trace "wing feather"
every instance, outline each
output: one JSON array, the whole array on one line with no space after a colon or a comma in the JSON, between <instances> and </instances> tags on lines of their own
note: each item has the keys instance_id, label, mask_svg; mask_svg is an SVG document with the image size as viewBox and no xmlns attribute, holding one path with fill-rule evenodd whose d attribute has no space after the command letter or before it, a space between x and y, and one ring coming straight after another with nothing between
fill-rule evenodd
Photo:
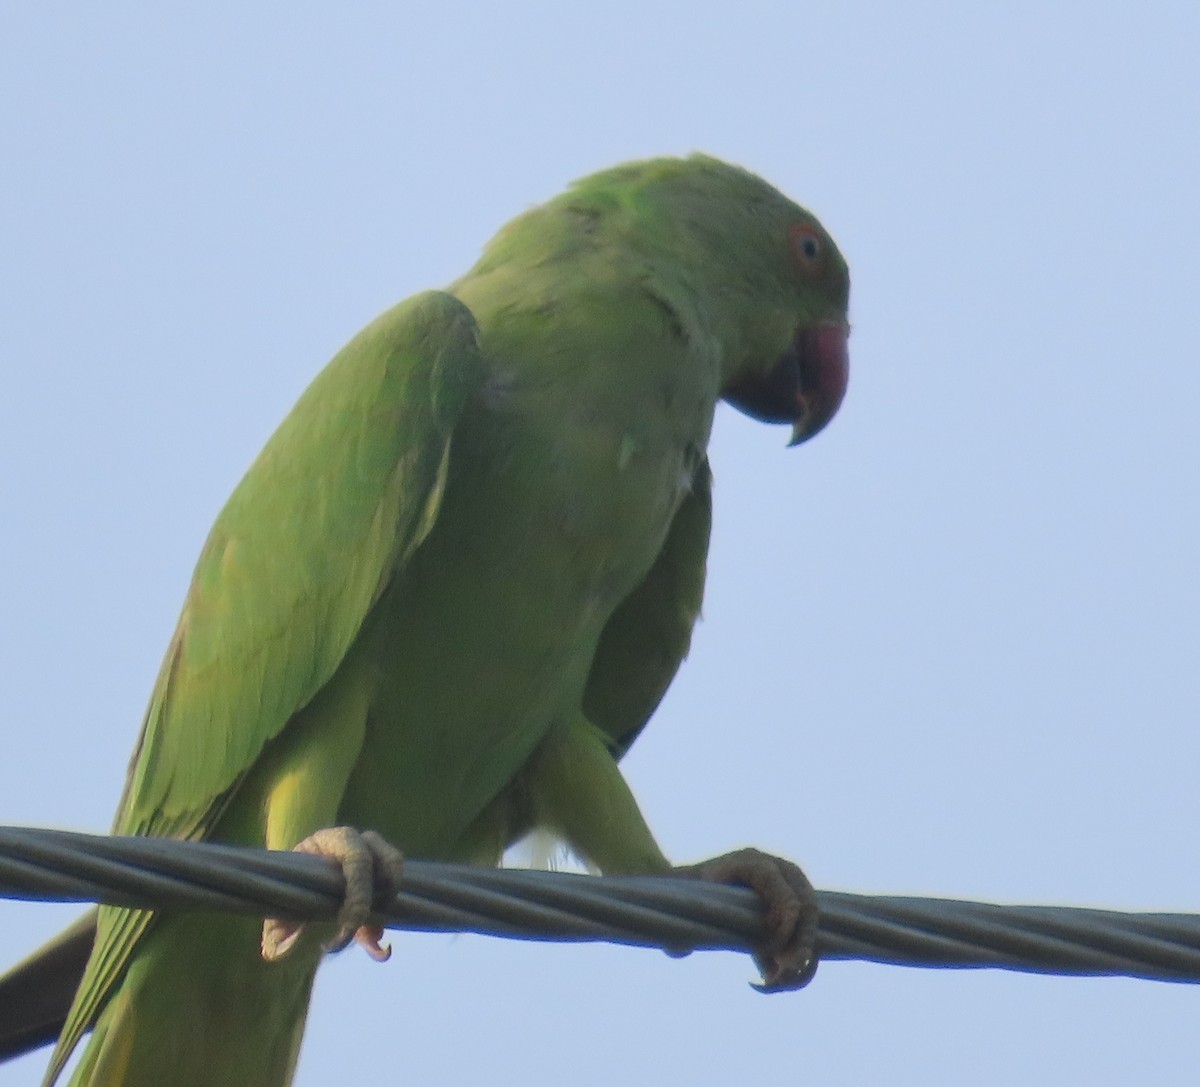
<instances>
[{"instance_id":1,"label":"wing feather","mask_svg":"<svg viewBox=\"0 0 1200 1087\"><path fill-rule=\"evenodd\" d=\"M386 585L398 575L435 522L445 482L451 441L461 409L480 384L482 369L474 317L463 304L444 292L426 292L387 311L355 337L314 380L260 454L226 504L201 553L184 606L153 692L114 827L116 833L203 839L210 833L229 798L265 747L331 678ZM79 1038L91 1025L124 972L153 915L143 911L103 908L95 947L47 1074L52 1080Z\"/></svg>"},{"instance_id":2,"label":"wing feather","mask_svg":"<svg viewBox=\"0 0 1200 1087\"><path fill-rule=\"evenodd\" d=\"M629 749L660 702L690 647L692 632L701 609L711 524L711 473L706 459L702 459L694 474L690 488L675 515L658 557L643 581L619 605L602 632L586 686L583 705L585 716L607 736L611 749L618 760Z\"/></svg>"}]
</instances>

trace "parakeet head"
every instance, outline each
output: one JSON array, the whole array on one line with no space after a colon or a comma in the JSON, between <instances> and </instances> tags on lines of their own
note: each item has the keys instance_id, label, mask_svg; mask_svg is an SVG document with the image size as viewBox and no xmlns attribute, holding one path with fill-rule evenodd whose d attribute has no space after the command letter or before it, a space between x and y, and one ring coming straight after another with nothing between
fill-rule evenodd
<instances>
[{"instance_id":1,"label":"parakeet head","mask_svg":"<svg viewBox=\"0 0 1200 1087\"><path fill-rule=\"evenodd\" d=\"M657 159L626 164L581 180L570 194L625 222L629 242L651 258L646 285L668 309L684 335L719 345L720 393L725 400L757 420L793 424L792 445L811 438L831 420L842 402L848 383L848 322L849 272L844 258L819 221L762 179L742 169L702 154L683 159Z\"/></svg>"},{"instance_id":2,"label":"parakeet head","mask_svg":"<svg viewBox=\"0 0 1200 1087\"><path fill-rule=\"evenodd\" d=\"M793 311L795 323L789 344L764 370L760 359L747 359L743 370L723 390L723 398L743 412L763 421L793 423L792 445L799 444L822 430L838 411L847 389L849 373L847 308L849 289L848 267L834 243L817 220L802 209L794 209L804 218L795 217L787 229L788 253L797 282L797 296L803 303Z\"/></svg>"}]
</instances>

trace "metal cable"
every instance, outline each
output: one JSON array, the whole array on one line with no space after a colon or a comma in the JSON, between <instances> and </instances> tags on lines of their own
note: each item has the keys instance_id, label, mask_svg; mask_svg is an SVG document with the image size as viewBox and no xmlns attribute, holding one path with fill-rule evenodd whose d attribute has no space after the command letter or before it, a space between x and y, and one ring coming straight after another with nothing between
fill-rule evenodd
<instances>
[{"instance_id":1,"label":"metal cable","mask_svg":"<svg viewBox=\"0 0 1200 1087\"><path fill-rule=\"evenodd\" d=\"M1007 906L943 899L817 892L821 915L818 950L823 960L854 959L908 966L971 968L991 967L1041 973L1126 976L1177 982L1200 982L1200 915L1152 914L1047 906ZM402 889L392 902L376 904L389 927L428 931L470 932L532 940L601 941L661 948L677 953L698 949L750 950L760 929L758 898L747 889L669 877L596 877L564 873L491 868L407 860ZM320 857L166 839L106 837L30 828L0 827L0 896L33 900L97 901L113 905L230 912L305 920L332 920L341 904L344 882L336 864Z\"/></svg>"}]
</instances>

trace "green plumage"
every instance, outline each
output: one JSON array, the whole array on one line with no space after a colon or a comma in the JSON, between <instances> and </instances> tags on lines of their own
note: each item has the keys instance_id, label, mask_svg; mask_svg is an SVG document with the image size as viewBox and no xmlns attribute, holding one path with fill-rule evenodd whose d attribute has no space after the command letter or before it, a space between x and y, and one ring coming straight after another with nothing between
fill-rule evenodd
<instances>
[{"instance_id":1,"label":"green plumage","mask_svg":"<svg viewBox=\"0 0 1200 1087\"><path fill-rule=\"evenodd\" d=\"M289 848L318 828L339 823L376 830L409 856L496 862L507 845L536 826L550 828L604 871L662 871L668 868L615 765L658 704L687 650L702 594L710 518L710 478L705 452L717 400L730 388L753 388L807 328L845 328L846 266L816 220L755 177L709 158L641 162L598 174L504 227L473 270L446 291L421 294L386 312L348 344L310 386L233 493L207 540L152 698L114 830ZM51 1082L85 1031L95 1029L73 1083L87 1085L287 1084L294 1065L320 942L309 933L283 963L262 962L257 921L194 915L166 917L102 908L96 945L47 1076ZM796 228L821 240L818 262L796 249Z\"/></svg>"}]
</instances>

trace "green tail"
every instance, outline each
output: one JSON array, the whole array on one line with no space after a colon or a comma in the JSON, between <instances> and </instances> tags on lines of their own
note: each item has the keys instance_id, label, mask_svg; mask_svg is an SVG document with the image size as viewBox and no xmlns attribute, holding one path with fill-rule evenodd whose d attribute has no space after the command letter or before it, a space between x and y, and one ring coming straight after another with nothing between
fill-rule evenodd
<instances>
[{"instance_id":1,"label":"green tail","mask_svg":"<svg viewBox=\"0 0 1200 1087\"><path fill-rule=\"evenodd\" d=\"M297 1058L319 953L310 934L286 961L268 964L257 953L262 923L256 919L192 914L161 918L144 937L144 944L101 1013L70 1083L72 1087L209 1087L213 1084L236 1084L240 1087L283 1087L291 1081Z\"/></svg>"}]
</instances>

